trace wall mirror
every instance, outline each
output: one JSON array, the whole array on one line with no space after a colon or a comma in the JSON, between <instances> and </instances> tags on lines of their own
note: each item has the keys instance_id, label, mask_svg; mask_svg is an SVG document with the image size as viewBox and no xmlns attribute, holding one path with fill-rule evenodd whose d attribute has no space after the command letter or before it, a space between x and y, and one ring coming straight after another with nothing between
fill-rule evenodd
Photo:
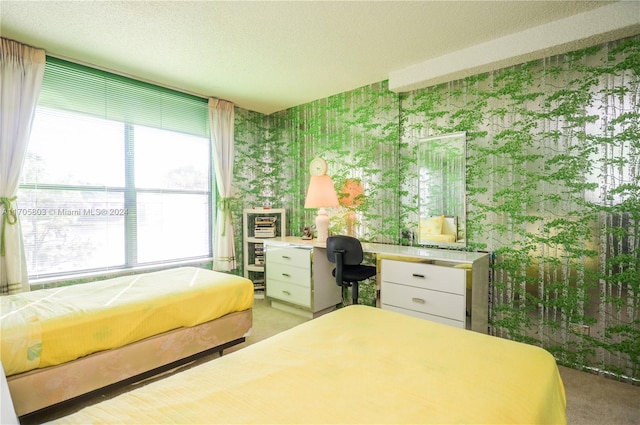
<instances>
[{"instance_id":1,"label":"wall mirror","mask_svg":"<svg viewBox=\"0 0 640 425\"><path fill-rule=\"evenodd\" d=\"M436 136L419 140L417 168L418 176L418 209L419 213L418 234L417 240L420 245L435 245L439 247L466 247L466 206L465 201L466 179L466 132L458 132Z\"/></svg>"}]
</instances>

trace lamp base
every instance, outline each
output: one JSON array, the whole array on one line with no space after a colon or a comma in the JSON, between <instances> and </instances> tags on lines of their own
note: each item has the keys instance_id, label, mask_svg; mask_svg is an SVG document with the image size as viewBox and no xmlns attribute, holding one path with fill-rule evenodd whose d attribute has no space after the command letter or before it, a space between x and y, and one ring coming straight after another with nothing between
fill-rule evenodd
<instances>
[{"instance_id":1,"label":"lamp base","mask_svg":"<svg viewBox=\"0 0 640 425\"><path fill-rule=\"evenodd\" d=\"M315 220L317 233L317 242L323 243L327 241L328 236L329 218L327 212L324 208L320 208L317 215Z\"/></svg>"}]
</instances>

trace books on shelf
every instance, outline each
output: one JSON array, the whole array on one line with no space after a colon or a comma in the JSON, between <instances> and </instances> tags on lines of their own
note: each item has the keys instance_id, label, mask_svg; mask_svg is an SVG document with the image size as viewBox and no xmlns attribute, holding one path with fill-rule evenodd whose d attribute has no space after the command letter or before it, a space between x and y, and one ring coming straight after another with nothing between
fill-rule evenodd
<instances>
[{"instance_id":1,"label":"books on shelf","mask_svg":"<svg viewBox=\"0 0 640 425\"><path fill-rule=\"evenodd\" d=\"M255 231L254 237L259 238L272 238L276 236L276 230L274 229L265 229L261 230L257 229Z\"/></svg>"},{"instance_id":2,"label":"books on shelf","mask_svg":"<svg viewBox=\"0 0 640 425\"><path fill-rule=\"evenodd\" d=\"M265 262L264 253L264 245L262 244L256 244L254 247L254 265L259 266L264 266Z\"/></svg>"},{"instance_id":3,"label":"books on shelf","mask_svg":"<svg viewBox=\"0 0 640 425\"><path fill-rule=\"evenodd\" d=\"M263 299L265 296L265 283L263 278L258 278L253 280L254 288L254 298L259 299Z\"/></svg>"},{"instance_id":4,"label":"books on shelf","mask_svg":"<svg viewBox=\"0 0 640 425\"><path fill-rule=\"evenodd\" d=\"M277 217L273 216L257 216L254 222L254 237L259 238L271 238L276 237L276 231L277 233L276 225Z\"/></svg>"}]
</instances>

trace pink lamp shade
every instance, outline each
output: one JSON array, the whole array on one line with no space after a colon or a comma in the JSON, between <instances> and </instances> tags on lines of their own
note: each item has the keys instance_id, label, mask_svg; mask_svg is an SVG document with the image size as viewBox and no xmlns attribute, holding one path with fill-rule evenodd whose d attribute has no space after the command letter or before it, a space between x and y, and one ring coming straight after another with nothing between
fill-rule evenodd
<instances>
[{"instance_id":1,"label":"pink lamp shade","mask_svg":"<svg viewBox=\"0 0 640 425\"><path fill-rule=\"evenodd\" d=\"M305 208L320 208L335 207L339 205L337 194L335 190L333 182L330 176L324 175L318 176L311 176L311 178L305 201Z\"/></svg>"},{"instance_id":2,"label":"pink lamp shade","mask_svg":"<svg viewBox=\"0 0 640 425\"><path fill-rule=\"evenodd\" d=\"M321 243L325 243L328 236L329 216L324 208L331 207L335 207L339 205L337 194L334 187L332 179L326 175L312 176L309 185L305 202L305 208L319 208L316 219L317 241Z\"/></svg>"}]
</instances>

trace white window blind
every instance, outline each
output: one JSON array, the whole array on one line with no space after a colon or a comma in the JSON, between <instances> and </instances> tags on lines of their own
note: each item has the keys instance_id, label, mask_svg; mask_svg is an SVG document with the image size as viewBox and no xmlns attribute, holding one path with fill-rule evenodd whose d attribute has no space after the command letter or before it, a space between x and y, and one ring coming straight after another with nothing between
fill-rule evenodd
<instances>
[{"instance_id":1,"label":"white window blind","mask_svg":"<svg viewBox=\"0 0 640 425\"><path fill-rule=\"evenodd\" d=\"M211 257L211 175L207 100L57 59L48 57L41 94L35 117L16 206L21 221L30 278L35 278L130 267L163 262Z\"/></svg>"}]
</instances>

